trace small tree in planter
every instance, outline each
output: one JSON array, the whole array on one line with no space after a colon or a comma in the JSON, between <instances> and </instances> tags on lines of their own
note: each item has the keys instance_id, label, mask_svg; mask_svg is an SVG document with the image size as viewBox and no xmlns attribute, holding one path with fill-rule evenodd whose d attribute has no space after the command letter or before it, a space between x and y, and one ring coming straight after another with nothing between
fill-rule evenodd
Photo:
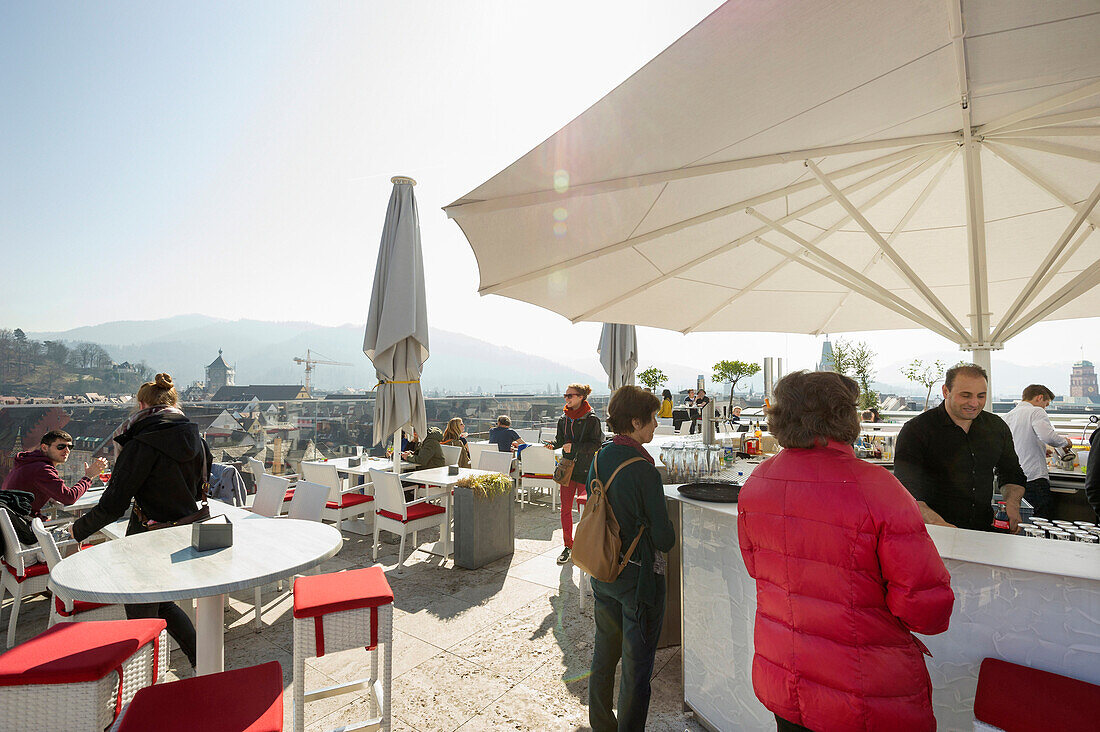
<instances>
[{"instance_id":1,"label":"small tree in planter","mask_svg":"<svg viewBox=\"0 0 1100 732\"><path fill-rule=\"evenodd\" d=\"M456 565L468 569L475 569L514 553L514 485L512 479L498 473L462 477L457 483L454 492L454 524L455 528L454 559Z\"/></svg>"},{"instance_id":2,"label":"small tree in planter","mask_svg":"<svg viewBox=\"0 0 1100 732\"><path fill-rule=\"evenodd\" d=\"M655 394L657 389L664 385L668 381L668 377L663 371L656 367L649 367L638 374L638 379Z\"/></svg>"},{"instance_id":3,"label":"small tree in planter","mask_svg":"<svg viewBox=\"0 0 1100 732\"><path fill-rule=\"evenodd\" d=\"M714 364L712 379L718 383L730 383L730 393L727 414L732 414L734 389L741 378L755 376L761 369L760 365L756 363L733 360L723 360Z\"/></svg>"}]
</instances>

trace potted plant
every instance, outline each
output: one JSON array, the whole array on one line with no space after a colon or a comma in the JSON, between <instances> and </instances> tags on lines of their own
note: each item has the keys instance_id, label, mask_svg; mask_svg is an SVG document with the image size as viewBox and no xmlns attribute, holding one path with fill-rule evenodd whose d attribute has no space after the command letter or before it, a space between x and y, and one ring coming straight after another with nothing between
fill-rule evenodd
<instances>
[{"instance_id":1,"label":"potted plant","mask_svg":"<svg viewBox=\"0 0 1100 732\"><path fill-rule=\"evenodd\" d=\"M462 477L455 486L453 499L455 539L454 544L454 559L457 566L469 569L475 569L514 553L514 507L515 503L514 484L510 478L498 473Z\"/></svg>"}]
</instances>

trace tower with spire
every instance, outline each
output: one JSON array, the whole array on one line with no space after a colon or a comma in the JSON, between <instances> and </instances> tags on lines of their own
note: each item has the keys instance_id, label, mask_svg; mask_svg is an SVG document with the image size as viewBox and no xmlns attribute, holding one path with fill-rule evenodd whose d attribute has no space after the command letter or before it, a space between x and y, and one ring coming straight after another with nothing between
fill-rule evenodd
<instances>
[{"instance_id":1,"label":"tower with spire","mask_svg":"<svg viewBox=\"0 0 1100 732\"><path fill-rule=\"evenodd\" d=\"M206 382L205 387L207 392L212 394L215 393L224 386L231 386L235 385L235 369L228 364L224 359L222 355L222 349L218 349L218 357L205 368Z\"/></svg>"}]
</instances>

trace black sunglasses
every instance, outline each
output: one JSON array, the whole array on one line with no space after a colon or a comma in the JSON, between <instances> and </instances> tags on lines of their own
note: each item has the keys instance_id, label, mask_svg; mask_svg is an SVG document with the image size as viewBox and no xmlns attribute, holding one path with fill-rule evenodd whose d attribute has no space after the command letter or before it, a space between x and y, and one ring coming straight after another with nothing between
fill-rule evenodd
<instances>
[{"instance_id":1,"label":"black sunglasses","mask_svg":"<svg viewBox=\"0 0 1100 732\"><path fill-rule=\"evenodd\" d=\"M70 443L68 444L55 444L55 447L60 450L73 450L74 445Z\"/></svg>"},{"instance_id":2,"label":"black sunglasses","mask_svg":"<svg viewBox=\"0 0 1100 732\"><path fill-rule=\"evenodd\" d=\"M580 394L572 393L567 393L563 395L564 398L577 397L581 397L581 395Z\"/></svg>"}]
</instances>

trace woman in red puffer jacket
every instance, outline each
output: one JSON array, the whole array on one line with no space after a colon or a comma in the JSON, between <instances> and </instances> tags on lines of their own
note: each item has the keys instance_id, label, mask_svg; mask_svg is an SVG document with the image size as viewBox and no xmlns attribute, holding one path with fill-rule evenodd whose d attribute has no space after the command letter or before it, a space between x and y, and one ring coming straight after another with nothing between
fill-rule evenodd
<instances>
[{"instance_id":1,"label":"woman in red puffer jacket","mask_svg":"<svg viewBox=\"0 0 1100 732\"><path fill-rule=\"evenodd\" d=\"M833 372L792 372L777 383L768 416L769 428L785 449L756 468L738 497L738 532L741 551L750 575L756 579L757 607L752 677L756 696L776 715L778 730L935 730L930 681L923 659L924 645L911 633L934 634L946 631L954 600L948 574L928 534L914 499L888 471L855 458L852 445L859 435L858 387L853 380Z\"/></svg>"}]
</instances>

